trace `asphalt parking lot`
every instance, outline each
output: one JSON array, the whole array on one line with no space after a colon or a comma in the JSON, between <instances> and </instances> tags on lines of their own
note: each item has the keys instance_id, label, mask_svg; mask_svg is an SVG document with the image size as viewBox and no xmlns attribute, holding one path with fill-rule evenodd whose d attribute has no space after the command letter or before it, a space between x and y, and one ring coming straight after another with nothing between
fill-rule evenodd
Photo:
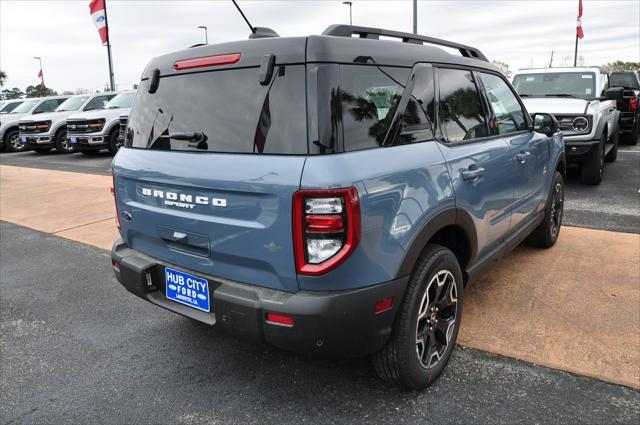
<instances>
[{"instance_id":1,"label":"asphalt parking lot","mask_svg":"<svg viewBox=\"0 0 640 425\"><path fill-rule=\"evenodd\" d=\"M559 371L481 351L458 347L444 375L433 387L421 393L404 393L377 380L366 360L335 362L313 360L267 347L248 343L155 307L131 296L114 280L107 251L6 222L0 222L0 376L0 423L66 423L70 422L145 423L389 423L637 423L640 418L640 393L633 389ZM582 186L574 173L570 171L566 199L565 224L619 232L640 233L638 224L640 176L640 148L624 146L615 165L607 165L604 183L598 187ZM28 152L16 154L0 154L0 165L108 175L111 156L43 155Z\"/></svg>"},{"instance_id":2,"label":"asphalt parking lot","mask_svg":"<svg viewBox=\"0 0 640 425\"><path fill-rule=\"evenodd\" d=\"M436 385L421 393L404 393L375 379L367 361L331 362L311 360L264 346L247 343L148 304L129 295L113 280L108 252L4 222L0 226L2 237L1 353L0 415L3 423L68 423L72 422L139 423L410 423L590 423L633 422L640 417L640 392L478 351L458 348L448 368ZM33 252L38 252L38 261L33 261Z\"/></svg>"}]
</instances>

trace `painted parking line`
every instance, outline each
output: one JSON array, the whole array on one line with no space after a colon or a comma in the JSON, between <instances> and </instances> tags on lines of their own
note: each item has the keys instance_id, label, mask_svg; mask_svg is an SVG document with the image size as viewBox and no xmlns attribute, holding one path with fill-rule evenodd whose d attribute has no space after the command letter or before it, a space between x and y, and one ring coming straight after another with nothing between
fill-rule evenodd
<instances>
[{"instance_id":1,"label":"painted parking line","mask_svg":"<svg viewBox=\"0 0 640 425\"><path fill-rule=\"evenodd\" d=\"M571 372L633 387L640 388L640 270L640 235L564 226L556 247L548 250L540 250L523 246L499 262L466 291L462 326L459 339L460 344ZM115 228L113 200L109 192L111 177L56 171L0 166L0 219L109 250L118 235Z\"/></svg>"}]
</instances>

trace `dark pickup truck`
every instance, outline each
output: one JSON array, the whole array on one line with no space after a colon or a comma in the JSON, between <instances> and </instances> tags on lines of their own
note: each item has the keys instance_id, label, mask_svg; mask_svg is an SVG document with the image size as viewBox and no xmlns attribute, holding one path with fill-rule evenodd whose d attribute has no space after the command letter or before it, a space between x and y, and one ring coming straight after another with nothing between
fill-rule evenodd
<instances>
[{"instance_id":1,"label":"dark pickup truck","mask_svg":"<svg viewBox=\"0 0 640 425\"><path fill-rule=\"evenodd\" d=\"M637 71L615 71L610 73L609 78L609 83L610 87L624 87L624 95L623 99L617 101L617 108L620 112L619 125L619 130L621 139L632 145L637 145L640 127L640 78Z\"/></svg>"}]
</instances>

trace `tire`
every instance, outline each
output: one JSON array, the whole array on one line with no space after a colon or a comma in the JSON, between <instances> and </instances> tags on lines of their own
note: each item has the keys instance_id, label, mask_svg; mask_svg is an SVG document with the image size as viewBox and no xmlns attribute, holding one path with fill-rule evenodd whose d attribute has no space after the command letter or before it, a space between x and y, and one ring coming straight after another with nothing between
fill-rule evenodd
<instances>
[{"instance_id":1,"label":"tire","mask_svg":"<svg viewBox=\"0 0 640 425\"><path fill-rule=\"evenodd\" d=\"M83 155L90 156L95 156L99 154L99 150L95 149L97 150L84 150L80 151Z\"/></svg>"},{"instance_id":2,"label":"tire","mask_svg":"<svg viewBox=\"0 0 640 425\"><path fill-rule=\"evenodd\" d=\"M583 163L581 171L581 179L582 183L590 185L599 185L602 180L604 168L604 151L606 138L606 134L603 134L597 149L592 153L590 158Z\"/></svg>"},{"instance_id":3,"label":"tire","mask_svg":"<svg viewBox=\"0 0 640 425\"><path fill-rule=\"evenodd\" d=\"M16 129L12 129L6 132L4 142L5 148L7 152L20 152L25 150L25 145L21 144L19 138L19 133L17 127Z\"/></svg>"},{"instance_id":4,"label":"tire","mask_svg":"<svg viewBox=\"0 0 640 425\"><path fill-rule=\"evenodd\" d=\"M109 149L108 147L109 151L112 155L114 155L118 152L119 148L118 140L119 132L119 127L115 127L109 134L109 144L108 142Z\"/></svg>"},{"instance_id":5,"label":"tire","mask_svg":"<svg viewBox=\"0 0 640 425\"><path fill-rule=\"evenodd\" d=\"M394 383L408 390L420 390L429 386L437 379L444 369L454 348L460 325L463 297L463 279L459 264L454 254L448 248L429 243L420 257L413 271L401 305L397 314L392 335L383 349L372 356L373 364L378 375L383 379ZM431 343L435 344L435 351L428 351L433 349Z\"/></svg>"},{"instance_id":6,"label":"tire","mask_svg":"<svg viewBox=\"0 0 640 425\"><path fill-rule=\"evenodd\" d=\"M70 143L66 139L67 134L66 127L63 127L56 132L54 141L55 143L56 152L63 154L71 153L75 151L75 147Z\"/></svg>"},{"instance_id":7,"label":"tire","mask_svg":"<svg viewBox=\"0 0 640 425\"><path fill-rule=\"evenodd\" d=\"M38 154L44 154L49 152L52 148L34 148L33 150Z\"/></svg>"},{"instance_id":8,"label":"tire","mask_svg":"<svg viewBox=\"0 0 640 425\"><path fill-rule=\"evenodd\" d=\"M605 157L605 161L608 162L614 162L617 158L618 149L619 141L619 133L617 129L614 134L612 136L612 141L613 147Z\"/></svg>"},{"instance_id":9,"label":"tire","mask_svg":"<svg viewBox=\"0 0 640 425\"><path fill-rule=\"evenodd\" d=\"M561 228L563 215L565 182L561 174L556 170L551 190L549 194L545 209L543 222L528 236L527 243L538 248L549 248L556 244Z\"/></svg>"},{"instance_id":10,"label":"tire","mask_svg":"<svg viewBox=\"0 0 640 425\"><path fill-rule=\"evenodd\" d=\"M632 145L637 145L640 131L640 117L636 118L636 123L631 134L630 135L628 141L627 139L627 144Z\"/></svg>"}]
</instances>

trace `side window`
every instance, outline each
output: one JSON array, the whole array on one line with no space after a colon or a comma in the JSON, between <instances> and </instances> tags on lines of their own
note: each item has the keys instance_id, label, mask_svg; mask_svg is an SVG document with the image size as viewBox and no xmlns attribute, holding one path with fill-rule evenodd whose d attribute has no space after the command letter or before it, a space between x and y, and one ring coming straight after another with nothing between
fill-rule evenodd
<instances>
[{"instance_id":1,"label":"side window","mask_svg":"<svg viewBox=\"0 0 640 425\"><path fill-rule=\"evenodd\" d=\"M400 145L420 142L433 139L433 123L435 99L433 68L421 69L416 74L416 79L414 87L401 120L400 132L394 141L393 145Z\"/></svg>"},{"instance_id":2,"label":"side window","mask_svg":"<svg viewBox=\"0 0 640 425\"><path fill-rule=\"evenodd\" d=\"M382 145L394 115L410 73L409 69L354 65L340 65L340 87L332 93L332 97L339 96L341 106L344 147L345 151L352 151L377 147Z\"/></svg>"},{"instance_id":3,"label":"side window","mask_svg":"<svg viewBox=\"0 0 640 425\"><path fill-rule=\"evenodd\" d=\"M59 104L58 99L54 99L46 101L45 101L38 106L34 111L34 114L50 112L54 111L55 109ZM61 100L64 101L64 99Z\"/></svg>"},{"instance_id":4,"label":"side window","mask_svg":"<svg viewBox=\"0 0 640 425\"><path fill-rule=\"evenodd\" d=\"M506 134L523 130L527 130L528 127L524 112L519 102L505 81L498 76L484 73L480 73L480 78L485 88L487 97L489 101L493 114L493 118L489 121L491 135Z\"/></svg>"},{"instance_id":5,"label":"side window","mask_svg":"<svg viewBox=\"0 0 640 425\"><path fill-rule=\"evenodd\" d=\"M473 75L469 70L449 69L440 68L438 72L440 107L440 122L446 141L451 143L470 140L488 136L485 114L480 96L474 81Z\"/></svg>"}]
</instances>

